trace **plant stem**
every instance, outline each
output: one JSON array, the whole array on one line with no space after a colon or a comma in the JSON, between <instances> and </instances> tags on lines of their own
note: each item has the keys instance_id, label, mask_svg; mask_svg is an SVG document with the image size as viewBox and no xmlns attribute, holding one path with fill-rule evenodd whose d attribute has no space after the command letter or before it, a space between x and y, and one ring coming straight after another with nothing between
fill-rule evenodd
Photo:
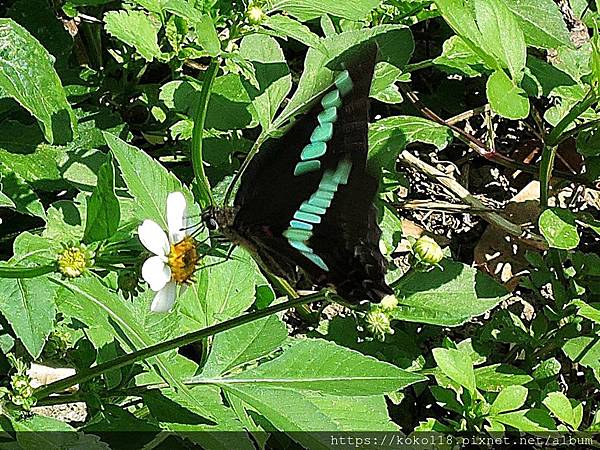
<instances>
[{"instance_id":1,"label":"plant stem","mask_svg":"<svg viewBox=\"0 0 600 450\"><path fill-rule=\"evenodd\" d=\"M198 190L198 199L201 206L203 208L214 203L210 186L204 170L203 159L203 134L208 104L211 95L212 85L219 67L218 59L213 58L205 74L203 82L200 96L194 110L194 124L192 132L192 142L191 146L192 164Z\"/></svg>"},{"instance_id":2,"label":"plant stem","mask_svg":"<svg viewBox=\"0 0 600 450\"><path fill-rule=\"evenodd\" d=\"M415 63L411 64L407 64L404 68L403 72L411 73L412 72L422 69L430 67L433 65L433 59L428 59Z\"/></svg>"},{"instance_id":3,"label":"plant stem","mask_svg":"<svg viewBox=\"0 0 600 450\"><path fill-rule=\"evenodd\" d=\"M574 121L584 112L598 100L597 96L595 94L594 89L590 89L584 98L571 109L567 115L566 114L546 137L545 142L547 146L552 147L557 145L562 135L571 124Z\"/></svg>"},{"instance_id":4,"label":"plant stem","mask_svg":"<svg viewBox=\"0 0 600 450\"><path fill-rule=\"evenodd\" d=\"M33 278L48 274L53 272L57 270L56 264L49 264L51 265L32 267L8 266L4 266L0 265L0 278Z\"/></svg>"},{"instance_id":5,"label":"plant stem","mask_svg":"<svg viewBox=\"0 0 600 450\"><path fill-rule=\"evenodd\" d=\"M554 146L547 145L543 148L539 171L540 191L540 205L543 211L548 208L549 189L556 153L557 147Z\"/></svg>"},{"instance_id":6,"label":"plant stem","mask_svg":"<svg viewBox=\"0 0 600 450\"><path fill-rule=\"evenodd\" d=\"M83 383L108 371L120 368L134 363L203 339L216 334L294 307L323 299L328 297L328 291L324 290L314 294L294 299L237 317L203 329L127 354L80 372L72 376L51 383L36 390L34 395L39 399L43 399L54 393L60 392L74 385Z\"/></svg>"}]
</instances>

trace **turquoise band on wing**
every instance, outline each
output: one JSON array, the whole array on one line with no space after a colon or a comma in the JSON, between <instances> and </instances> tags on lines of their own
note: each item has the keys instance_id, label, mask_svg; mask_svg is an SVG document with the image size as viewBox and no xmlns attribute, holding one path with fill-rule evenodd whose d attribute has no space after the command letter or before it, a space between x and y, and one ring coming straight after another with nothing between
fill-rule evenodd
<instances>
[{"instance_id":1,"label":"turquoise band on wing","mask_svg":"<svg viewBox=\"0 0 600 450\"><path fill-rule=\"evenodd\" d=\"M321 163L317 160L310 160L308 161L301 161L295 166L294 173L295 176L302 175L305 173L311 172L320 169Z\"/></svg>"},{"instance_id":2,"label":"turquoise band on wing","mask_svg":"<svg viewBox=\"0 0 600 450\"><path fill-rule=\"evenodd\" d=\"M319 124L313 131L310 138L310 143L305 146L301 153L301 161L296 164L294 171L294 176L299 176L308 173L320 170L321 166L319 159L327 152L327 143L332 139L334 130L334 124L338 119L337 109L342 106L342 98L352 90L353 86L352 80L348 71L344 70L335 79L335 89L325 94L321 100L322 112L318 114L317 119Z\"/></svg>"},{"instance_id":3,"label":"turquoise band on wing","mask_svg":"<svg viewBox=\"0 0 600 450\"><path fill-rule=\"evenodd\" d=\"M348 160L343 160L339 162L335 171L328 170L323 174L316 192L314 192L308 200L303 202L295 213L289 227L282 233L292 247L298 250L307 258L316 265L325 271L329 271L328 267L321 257L315 253L308 243L313 234L314 224L319 224L326 213L332 202L335 194L340 186L348 183L349 178L352 167L352 162Z\"/></svg>"}]
</instances>

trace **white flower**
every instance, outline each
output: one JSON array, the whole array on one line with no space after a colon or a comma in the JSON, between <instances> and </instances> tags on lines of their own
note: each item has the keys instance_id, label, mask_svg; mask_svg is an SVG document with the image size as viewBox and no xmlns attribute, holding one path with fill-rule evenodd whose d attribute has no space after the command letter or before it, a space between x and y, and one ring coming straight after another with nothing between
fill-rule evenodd
<instances>
[{"instance_id":1,"label":"white flower","mask_svg":"<svg viewBox=\"0 0 600 450\"><path fill-rule=\"evenodd\" d=\"M154 254L143 263L142 270L142 277L156 293L151 306L151 312L167 312L171 310L176 298L177 284L183 284L189 281L194 272L198 258L195 239L187 233L189 231L186 214L186 202L182 192L173 192L167 196L167 218L168 234L154 221L147 219L138 227L139 239L146 248Z\"/></svg>"}]
</instances>

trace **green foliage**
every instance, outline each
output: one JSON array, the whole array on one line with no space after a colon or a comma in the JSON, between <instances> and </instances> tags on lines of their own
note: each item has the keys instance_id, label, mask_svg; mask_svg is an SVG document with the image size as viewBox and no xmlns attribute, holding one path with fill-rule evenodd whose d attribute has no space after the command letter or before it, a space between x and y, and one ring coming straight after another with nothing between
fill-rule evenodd
<instances>
[{"instance_id":1,"label":"green foliage","mask_svg":"<svg viewBox=\"0 0 600 450\"><path fill-rule=\"evenodd\" d=\"M573 44L562 10L551 0L354 0L281 0L270 2L167 0L13 0L0 9L0 87L0 253L0 427L13 448L109 448L111 431L133 431L129 448L201 446L208 449L335 448L328 435L309 431L480 432L600 431L600 258L596 252L600 222L596 205L579 211L551 194L562 187L554 170L555 158L583 169L566 177L592 188L600 176L598 6L570 1L575 19L589 27L590 43ZM263 271L247 251L212 239L198 227L204 205L230 200L242 159L281 134L332 82L344 55L371 39L380 49L371 92L373 119L369 126L368 168L382 181L377 200L382 231L380 246L390 267L386 277L396 296L361 310L305 308L303 302L341 300L325 291L297 300L293 288ZM472 265L471 247L452 243L427 264L402 258L409 227L399 206L411 184L403 164L408 153L432 156L432 164L473 158L469 151L500 142L485 164L511 161L511 132L523 149L538 138L544 164L510 167L537 172L542 187L541 213L528 218L533 225L526 265L514 292ZM139 226L147 219L173 234L166 208L170 193L181 192L187 204L185 231L195 239L194 274L178 287L176 303L168 315L150 312L156 293L145 283L145 262L157 252L141 244ZM30 412L32 406L83 401L88 415L71 424ZM73 377L34 389L27 371L33 362L76 369ZM493 222L495 210L481 208L474 212ZM460 190L460 199L473 206L474 195ZM463 190L469 187L469 173L460 173ZM530 129L534 137L521 141L519 131ZM426 108L406 93L417 91ZM446 123L437 116L460 118ZM569 148L576 157L562 158ZM428 236L419 242L436 245Z\"/></svg>"}]
</instances>

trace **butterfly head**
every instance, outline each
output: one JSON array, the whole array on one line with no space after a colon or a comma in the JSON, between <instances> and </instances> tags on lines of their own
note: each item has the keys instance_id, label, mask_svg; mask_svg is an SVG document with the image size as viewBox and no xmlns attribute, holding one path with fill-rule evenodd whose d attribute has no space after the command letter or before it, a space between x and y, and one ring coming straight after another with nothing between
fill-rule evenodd
<instances>
[{"instance_id":1,"label":"butterfly head","mask_svg":"<svg viewBox=\"0 0 600 450\"><path fill-rule=\"evenodd\" d=\"M219 227L219 223L217 219L217 211L214 207L210 207L202 213L202 221L203 223L209 231L216 231Z\"/></svg>"}]
</instances>

